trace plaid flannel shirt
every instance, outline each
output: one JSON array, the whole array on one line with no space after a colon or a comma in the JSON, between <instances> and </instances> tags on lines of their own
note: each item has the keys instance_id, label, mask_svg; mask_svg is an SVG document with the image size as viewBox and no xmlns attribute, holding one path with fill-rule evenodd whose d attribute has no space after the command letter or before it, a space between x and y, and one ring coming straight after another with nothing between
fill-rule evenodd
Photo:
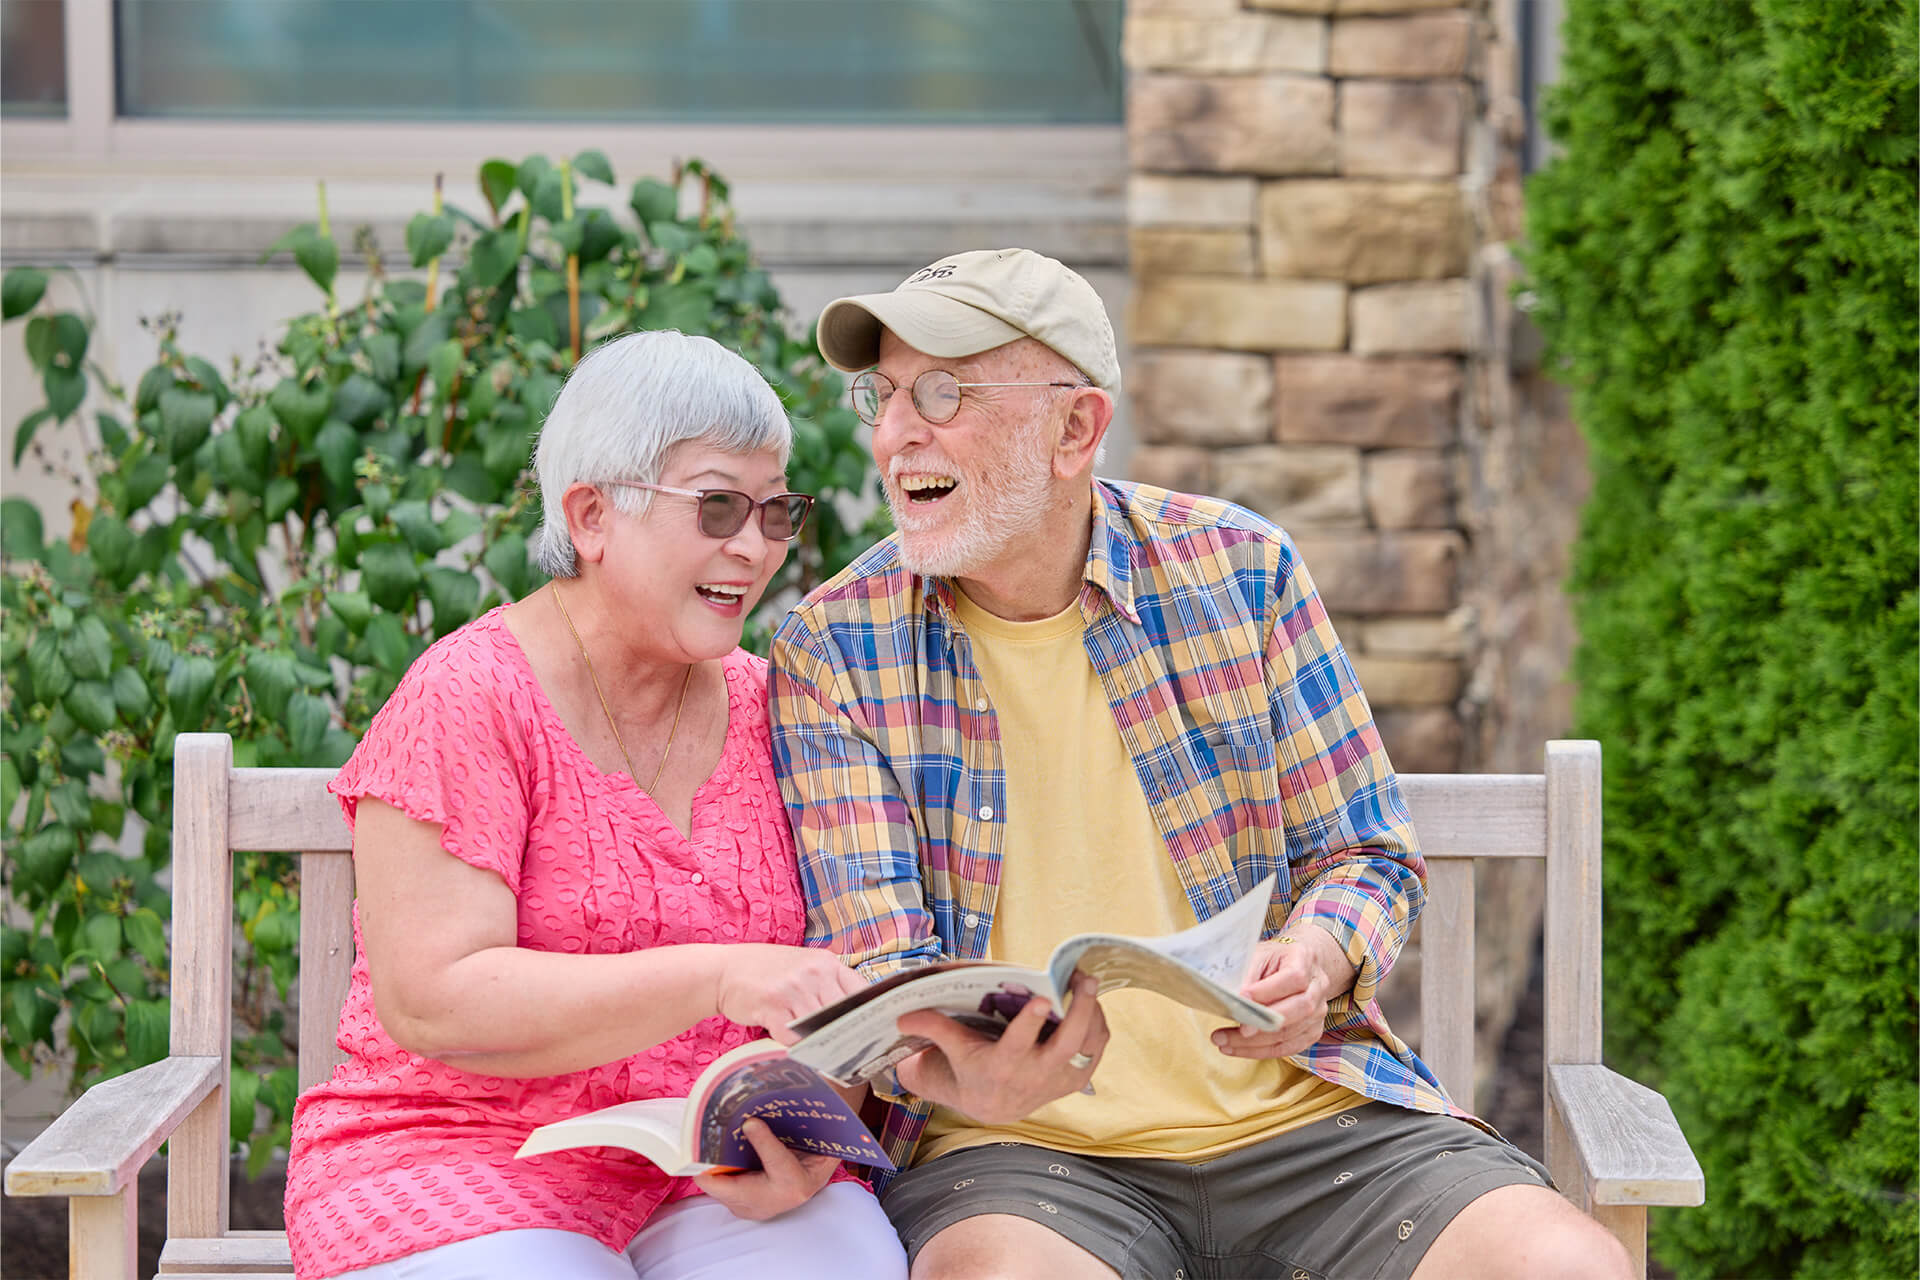
<instances>
[{"instance_id":1,"label":"plaid flannel shirt","mask_svg":"<svg viewBox=\"0 0 1920 1280\"><path fill-rule=\"evenodd\" d=\"M1090 547L1080 597L1086 648L1195 917L1205 919L1271 872L1278 873L1266 934L1308 923L1330 930L1359 969L1351 992L1333 1001L1322 1038L1295 1062L1367 1097L1413 1109L1462 1116L1429 1069L1392 1033L1373 998L1423 904L1425 865L1362 691L1291 538L1266 520L1230 503L1126 483L1095 483ZM770 702L775 762L794 825L809 904L808 941L846 955L871 981L937 958L982 956L989 942L1005 824L1010 822L997 721L946 582L906 572L889 537L812 594L780 626L771 649ZM905 1169L931 1107L912 1098L890 1109L881 1137L891 1157Z\"/></svg>"}]
</instances>

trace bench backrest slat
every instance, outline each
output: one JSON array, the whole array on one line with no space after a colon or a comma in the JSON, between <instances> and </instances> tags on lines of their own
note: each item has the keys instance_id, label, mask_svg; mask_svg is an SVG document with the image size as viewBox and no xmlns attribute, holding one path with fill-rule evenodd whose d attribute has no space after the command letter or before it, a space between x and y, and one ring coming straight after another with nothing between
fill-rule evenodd
<instances>
[{"instance_id":1,"label":"bench backrest slat","mask_svg":"<svg viewBox=\"0 0 1920 1280\"><path fill-rule=\"evenodd\" d=\"M301 854L301 895L298 1048L298 1082L302 1091L326 1078L345 1056L335 1044L340 1013L347 994L354 953L352 918L354 889L352 859L335 852L308 851Z\"/></svg>"}]
</instances>

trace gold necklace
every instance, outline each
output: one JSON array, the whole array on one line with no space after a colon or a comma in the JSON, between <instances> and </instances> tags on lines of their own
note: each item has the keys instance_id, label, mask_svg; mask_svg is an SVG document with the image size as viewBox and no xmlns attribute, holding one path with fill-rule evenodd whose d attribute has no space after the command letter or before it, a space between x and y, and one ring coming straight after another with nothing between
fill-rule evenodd
<instances>
[{"instance_id":1,"label":"gold necklace","mask_svg":"<svg viewBox=\"0 0 1920 1280\"><path fill-rule=\"evenodd\" d=\"M637 774L590 658L560 594L556 582L551 584L550 594L556 603L580 653L630 777L638 782ZM655 774L645 789L649 794L653 793L663 772L674 742L691 679L693 665L689 664L661 760Z\"/></svg>"}]
</instances>

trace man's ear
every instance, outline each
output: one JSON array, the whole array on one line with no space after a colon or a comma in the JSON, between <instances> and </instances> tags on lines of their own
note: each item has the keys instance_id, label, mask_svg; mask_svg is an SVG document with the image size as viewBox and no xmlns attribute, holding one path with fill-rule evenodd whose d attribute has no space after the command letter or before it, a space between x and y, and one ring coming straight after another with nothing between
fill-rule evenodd
<instances>
[{"instance_id":1,"label":"man's ear","mask_svg":"<svg viewBox=\"0 0 1920 1280\"><path fill-rule=\"evenodd\" d=\"M563 496L561 505L566 518L568 534L574 546L577 559L582 563L597 563L604 557L614 517L618 514L607 495L598 487L582 482L576 482L568 487Z\"/></svg>"},{"instance_id":2,"label":"man's ear","mask_svg":"<svg viewBox=\"0 0 1920 1280\"><path fill-rule=\"evenodd\" d=\"M1063 479L1071 479L1090 474L1115 411L1115 404L1111 393L1099 388L1083 387L1075 390L1071 407L1054 452L1053 464L1056 475Z\"/></svg>"}]
</instances>

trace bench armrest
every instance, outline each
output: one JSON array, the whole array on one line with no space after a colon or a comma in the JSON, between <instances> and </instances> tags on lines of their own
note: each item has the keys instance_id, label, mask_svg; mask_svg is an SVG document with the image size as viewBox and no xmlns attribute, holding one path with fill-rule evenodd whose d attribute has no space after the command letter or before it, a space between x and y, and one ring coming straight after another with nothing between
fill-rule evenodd
<instances>
[{"instance_id":1,"label":"bench armrest","mask_svg":"<svg viewBox=\"0 0 1920 1280\"><path fill-rule=\"evenodd\" d=\"M1564 1122L1593 1204L1695 1206L1705 1203L1704 1175L1666 1100L1661 1095L1598 1064L1560 1064L1547 1067L1550 1103Z\"/></svg>"},{"instance_id":2,"label":"bench armrest","mask_svg":"<svg viewBox=\"0 0 1920 1280\"><path fill-rule=\"evenodd\" d=\"M217 1057L170 1057L90 1087L43 1132L13 1158L5 1173L5 1193L14 1196L112 1196L126 1187L146 1161L201 1102L220 1084L225 1063Z\"/></svg>"}]
</instances>

